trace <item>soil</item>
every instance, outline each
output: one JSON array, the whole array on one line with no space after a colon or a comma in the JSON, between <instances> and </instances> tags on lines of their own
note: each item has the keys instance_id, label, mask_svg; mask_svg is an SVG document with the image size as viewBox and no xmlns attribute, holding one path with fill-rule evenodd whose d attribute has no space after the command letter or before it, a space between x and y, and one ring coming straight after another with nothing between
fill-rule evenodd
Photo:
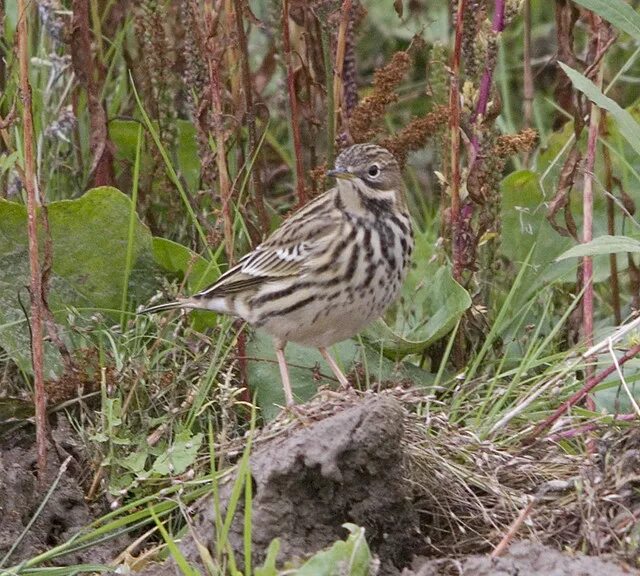
<instances>
[{"instance_id":1,"label":"soil","mask_svg":"<svg viewBox=\"0 0 640 576\"><path fill-rule=\"evenodd\" d=\"M581 555L572 555L560 552L550 547L528 541L522 541L512 545L505 556L498 558L492 558L487 555L476 555L454 560L450 559L427 560L416 571L408 570L403 571L402 576L550 576L628 576L639 572L616 562L596 557Z\"/></svg>"},{"instance_id":2,"label":"soil","mask_svg":"<svg viewBox=\"0 0 640 576\"><path fill-rule=\"evenodd\" d=\"M104 506L91 506L84 501L85 494L82 484L82 464L77 445L73 442L73 435L66 420L59 418L60 423L52 432L53 445L49 445L49 458L46 486L53 485L55 478L59 476L57 485L33 524L4 563L8 566L33 557L66 541L107 511ZM28 429L2 438L0 449L0 559L4 558L36 513L44 498L44 494L39 491L36 470L36 452L33 435ZM50 565L59 566L87 563L107 563L117 556L126 543L120 538L54 559Z\"/></svg>"},{"instance_id":3,"label":"soil","mask_svg":"<svg viewBox=\"0 0 640 576\"><path fill-rule=\"evenodd\" d=\"M341 405L340 410L321 401L322 414L301 411L298 419L278 430L266 428L257 436L249 463L253 482L252 537L253 566L262 564L268 544L276 537L281 541L279 561L303 559L347 535L342 523L351 522L364 527L370 548L379 560L379 576L447 576L451 575L486 576L555 576L640 575L640 571L625 565L619 560L569 554L533 541L515 542L503 557L494 560L488 556L446 552L434 554L435 524L425 523L425 498L417 501L406 454L413 444L410 421L402 401L392 395L371 393ZM60 472L58 484L38 517L6 564L11 565L63 543L106 511L103 506L89 506L84 499L81 449L73 443L73 435L64 422L54 430L49 474L51 482ZM32 436L25 434L4 439L0 447L0 559L6 554L35 513L44 498L38 492L34 470L36 457ZM215 532L214 505L207 497L192 508L191 528L179 546L187 560L206 574L201 561L201 545L214 552ZM129 542L119 539L55 559L52 564L110 563ZM243 556L243 511L240 504L228 538L239 559ZM162 564L149 564L140 576L163 576L181 573L171 559ZM231 475L220 486L221 506L225 510L235 481ZM433 474L442 501L453 489ZM498 542L503 528L484 539L488 545ZM625 453L631 453L628 440L622 447ZM526 537L526 530L520 530L519 537Z\"/></svg>"},{"instance_id":4,"label":"soil","mask_svg":"<svg viewBox=\"0 0 640 576\"><path fill-rule=\"evenodd\" d=\"M615 562L591 557L564 554L541 544L526 541L514 544L504 557L495 560L486 555L460 555L434 560L417 560L425 550L429 527L420 524L420 515L407 479L406 460L403 453L403 437L406 421L402 404L391 397L375 396L304 427L288 436L280 435L255 449L249 461L253 482L252 538L253 565L260 565L269 544L276 536L281 542L279 560L304 558L346 536L341 524L351 522L364 527L370 547L380 561L379 576L426 576L462 574L480 576L561 576L640 575L638 571ZM214 554L215 531L214 506L210 498L205 498L196 508L191 532L181 543L182 554L194 565L204 571L199 546L205 546ZM241 509L231 530L230 541L238 559L243 554L242 513ZM142 576L167 576L181 573L170 559L163 565L150 566ZM226 506L234 479L230 478L221 491L222 507ZM413 570L406 567L413 561Z\"/></svg>"}]
</instances>

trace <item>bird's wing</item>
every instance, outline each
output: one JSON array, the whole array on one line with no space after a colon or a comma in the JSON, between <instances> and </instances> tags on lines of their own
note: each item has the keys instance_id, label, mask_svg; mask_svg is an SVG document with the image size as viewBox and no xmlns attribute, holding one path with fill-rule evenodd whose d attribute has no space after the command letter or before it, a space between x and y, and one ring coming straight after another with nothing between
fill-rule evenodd
<instances>
[{"instance_id":1,"label":"bird's wing","mask_svg":"<svg viewBox=\"0 0 640 576\"><path fill-rule=\"evenodd\" d=\"M219 278L216 283L197 294L196 297L211 296L223 296L257 288L261 284L275 279L301 275L307 270L316 257L326 252L330 244L335 240L341 221L335 210L329 210L315 214L313 218L308 217L307 210L303 209L285 222L264 242L241 259L238 263Z\"/></svg>"}]
</instances>

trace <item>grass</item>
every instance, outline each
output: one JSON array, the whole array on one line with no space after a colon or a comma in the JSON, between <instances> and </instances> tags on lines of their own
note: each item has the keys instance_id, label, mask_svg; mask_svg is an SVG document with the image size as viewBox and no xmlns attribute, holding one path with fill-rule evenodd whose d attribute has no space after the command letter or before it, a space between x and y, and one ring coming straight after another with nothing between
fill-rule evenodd
<instances>
[{"instance_id":1,"label":"grass","mask_svg":"<svg viewBox=\"0 0 640 576\"><path fill-rule=\"evenodd\" d=\"M246 117L228 65L244 55L221 27L213 48L193 31L178 48L166 49L164 34L190 29L181 8L166 6L166 30L145 29L139 12L118 18L114 3L91 3L91 26L95 42L95 71L108 120L136 119L128 146L116 146L113 183L132 199L126 245L112 247L125 253L120 308L54 310L77 364L68 392L50 411L70 420L88 461L90 498L113 507L70 539L0 573L67 575L105 570L98 565L50 566L65 555L123 535L136 540L119 558L122 563L173 557L183 574L197 573L178 545L192 530L188 508L204 495L213 494L216 535L212 548L200 541L200 558L208 573L275 576L276 541L261 567L254 562L250 451L269 437L292 433L297 425L284 420L274 433L265 415L278 398L274 392L256 396L257 374L270 379L277 372L271 358L253 356L257 343L250 330L238 331L229 319L211 316L135 316L140 297L130 280L140 265L133 247L138 216L159 236L180 240L190 251L191 264L158 277L163 299L201 288L208 271L218 273L260 237L251 172L260 169L269 216L275 223L295 204L293 171L299 152L291 145L277 10L255 6L261 27L245 15L254 85L261 85L260 102L252 111L258 130L255 154L249 152ZM471 310L450 320L453 329L436 345L401 358L393 355L391 341L358 339L354 363L343 347L336 352L363 391L379 388L403 402L410 424L405 442L409 483L433 506L437 536L433 549L456 555L493 545L523 507L526 496L555 479L570 485L598 437L621 447L633 420L618 420L619 410L604 393L620 386L620 377L604 379L595 392L596 410L574 405L547 433L558 439L547 451L536 445L527 453L531 432L584 385L583 375L593 363L600 370L613 360L605 349L598 363L581 356L579 311L585 288L571 275L553 276L554 238L544 215L559 187L560 173L577 138L572 127L554 132L553 121L561 114L574 121L540 66L537 71L533 121L540 141L528 164L544 197L532 219L544 248L533 244L520 259L513 247L528 241L523 231L507 224L508 213L501 207L502 178L524 168L523 155L504 158L504 166L483 165L484 199L470 203L474 212L468 233L477 244L460 281L473 298ZM29 24L38 174L42 200L72 199L84 193L92 179L87 97L77 86L72 62L55 77L51 66L69 52L33 11ZM446 128L422 137L406 170L410 204L426 246L412 273L428 290L406 292L395 334L399 339L426 324L428 319L416 316L437 293L429 284L429 266L452 267L448 142ZM348 131L348 123L335 108L331 22L310 30L295 20L308 36L297 38L300 125L305 149L315 146L316 158L300 158L308 170L333 157ZM400 95L377 127L379 136L394 134L447 98L447 48L413 42L411 72L393 88ZM522 18L517 15L502 36L493 73L502 111L476 129L489 161L497 139L522 130ZM409 44L391 6L383 22L379 11L362 17L354 49L359 94L373 98L372 72ZM598 143L609 150L616 186L615 232L637 234L633 213L640 164L613 121ZM625 36L605 57L605 93L625 107L634 104L639 40ZM169 122L153 91L171 100L176 116L192 124L196 137L200 189L193 189L178 156L183 142L162 139L160 127ZM24 160L21 125L2 126L0 196L21 202L15 183ZM554 511L567 506L573 522L589 507L577 489L539 500L529 534L544 540L544 522L555 523ZM6 63L1 75L0 115L6 119L17 96L13 43L16 14L8 4L2 48ZM19 371L9 352L0 355L0 409L31 396L31 374ZM215 154L224 149L234 189L232 254L225 254ZM637 302L636 264L619 256L623 317L631 318ZM216 132L209 104L208 65L219 65L223 80L223 130ZM604 262L596 288L596 321L604 333L615 329L607 291L610 274ZM544 49L555 21L541 0L532 0L534 49ZM139 40L144 33L146 46L166 51L176 85L165 85ZM586 519L574 536L557 524L557 544L601 551L586 535ZM423 9L435 20L424 29L426 38L447 27L448 2L440 0ZM475 191L472 167L465 164L472 127L462 124L464 194ZM463 117L473 111L475 77L462 77ZM65 138L51 138L53 124L72 103L76 123L59 129ZM242 548L231 549L229 533L235 514L242 514ZM414 394L395 389L393 361L408 374ZM631 361L624 369L630 395L637 397L638 370ZM573 177L574 198L568 205L579 230L582 216L576 207L582 175ZM463 54L463 76L481 42L478 30ZM235 475L226 510L221 501L220 482ZM580 53L593 31L582 21L575 50ZM355 559L362 534L354 532L343 544ZM312 362L304 364L304 382L313 386L318 371ZM608 216L603 202L595 208L595 222L604 230ZM257 46L272 46L274 62L257 60ZM615 493L605 481L590 504ZM29 425L25 418L15 418L4 435ZM0 321L0 332L24 327L24 322ZM188 274L199 256L204 257L205 272ZM633 346L634 333L615 342L621 350ZM596 183L606 182L603 163L598 156ZM620 544L605 550L626 557L629 549ZM319 417L327 414L315 399L309 408ZM514 466L502 477L495 471L508 461ZM159 4L144 0L142 9L153 12ZM64 14L53 11L48 22L64 21ZM352 400L345 398L331 407L342 410ZM0 565L9 563L19 537ZM408 7L407 19L423 18ZM479 233L487 222L487 238Z\"/></svg>"}]
</instances>

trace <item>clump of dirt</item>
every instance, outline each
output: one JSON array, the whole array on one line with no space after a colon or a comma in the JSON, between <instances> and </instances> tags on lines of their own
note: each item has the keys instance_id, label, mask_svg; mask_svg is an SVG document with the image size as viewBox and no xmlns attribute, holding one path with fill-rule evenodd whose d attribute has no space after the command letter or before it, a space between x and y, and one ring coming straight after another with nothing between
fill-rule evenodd
<instances>
[{"instance_id":1,"label":"clump of dirt","mask_svg":"<svg viewBox=\"0 0 640 576\"><path fill-rule=\"evenodd\" d=\"M604 460L589 464L550 445L511 448L480 440L467 430L449 424L441 411L434 417L412 408L431 400L418 392L396 388L376 393L319 396L304 407L301 418L280 417L256 434L250 466L253 481L252 548L254 566L261 563L273 538L281 539L280 560L303 559L345 537L341 524L351 522L364 527L371 550L381 560L380 576L397 575L419 555L442 559L421 567L425 574L439 566L470 566L468 574L489 574L531 576L545 573L547 564L537 564L540 554L570 571L566 574L600 575L600 561L591 563L593 571L583 571L590 561L556 553L550 557L546 551L566 549L616 554L619 561L630 560L631 548L619 546L624 535L619 531L617 541L604 539L604 521L597 537L587 538L594 527L593 519L622 512L612 497L615 488L630 511L624 518L627 528L640 499L632 494L633 475L622 473L634 469L633 433L616 443L616 463L625 462L624 466L606 465ZM182 552L194 566L202 566L199 553L204 545L215 555L215 521L210 497L196 506L188 536L182 541ZM533 511L514 539L529 538L540 545L528 544L529 565L522 548L514 547L507 557L494 561L488 556L468 556L492 551L533 496L536 502ZM237 560L243 556L243 509L237 511L229 539ZM173 574L176 566L170 564L150 568L145 575ZM234 480L232 475L220 491L224 512ZM226 455L234 457L242 453L243 442L227 446ZM596 493L612 502L599 502ZM603 476L603 464L611 471Z\"/></svg>"},{"instance_id":2,"label":"clump of dirt","mask_svg":"<svg viewBox=\"0 0 640 576\"><path fill-rule=\"evenodd\" d=\"M34 522L4 564L14 565L25 559L31 558L66 541L90 524L95 518L105 513L104 507L99 506L93 507L85 502L82 481L83 467L66 420L61 428L52 430L54 444L48 448L47 488L57 479L57 484ZM46 496L38 488L36 469L37 457L33 434L26 429L3 438L0 447L0 514L1 520L0 541L0 560L7 554L36 513ZM121 538L98 544L90 548L66 554L52 560L51 564L56 566L87 563L107 563L113 560L126 544Z\"/></svg>"},{"instance_id":3,"label":"clump of dirt","mask_svg":"<svg viewBox=\"0 0 640 576\"><path fill-rule=\"evenodd\" d=\"M368 544L380 563L379 576L422 576L457 574L507 576L637 574L638 550L640 428L611 429L600 439L600 450L589 458L569 454L549 442L525 447L482 440L465 428L451 424L443 410L429 411L429 404L436 401L419 391L394 388L377 392L321 393L311 402L298 408L299 415L284 414L254 434L249 464L252 481L252 565L262 564L269 544L277 537L280 541L279 562L301 560L347 536L342 526L346 521L364 527ZM54 430L49 474L53 478L73 454L44 510L10 558L10 565L64 542L106 510L93 510L83 501L81 452L68 429ZM8 551L42 502L34 472L36 456L31 435L0 442L0 513L3 521L0 536L0 559ZM182 553L193 566L203 568L201 554L205 547L215 557L216 525L213 500L208 496L190 508L189 529L181 543ZM55 559L55 563L110 562L127 544L117 539ZM477 554L493 551L525 508L529 515L513 538L531 540L516 544L500 560ZM244 514L242 497L228 535L237 563L244 555ZM246 438L235 438L215 447L230 462L240 457L246 445ZM223 515L227 511L237 472L231 469L218 490ZM148 567L143 574L154 576L177 574L174 561ZM579 550L601 556L597 558L562 554L557 550ZM416 563L417 556L430 559Z\"/></svg>"},{"instance_id":4,"label":"clump of dirt","mask_svg":"<svg viewBox=\"0 0 640 576\"><path fill-rule=\"evenodd\" d=\"M416 570L404 570L401 576L597 576L631 576L638 573L629 567L610 560L579 554L574 555L563 553L550 547L528 541L523 541L512 545L505 557L493 558L487 555L475 555L460 559L439 559L426 561Z\"/></svg>"},{"instance_id":5,"label":"clump of dirt","mask_svg":"<svg viewBox=\"0 0 640 576\"><path fill-rule=\"evenodd\" d=\"M280 557L284 559L303 558L346 536L342 524L349 521L365 527L369 544L374 548L384 565L400 567L404 559L421 549L423 539L418 530L418 515L411 505L409 487L405 480L401 444L403 436L403 409L399 402L388 397L377 397L366 401L314 423L290 436L282 436L256 451L250 459L251 474L254 482L252 524L254 563L262 562L269 543L276 537L281 540ZM209 539L215 531L214 507L210 501L205 501L193 521L194 533ZM243 549L242 513L238 512L230 536L232 547L240 553ZM200 558L194 540L188 540L182 546L186 556L195 562ZM230 492L231 481L224 492Z\"/></svg>"}]
</instances>

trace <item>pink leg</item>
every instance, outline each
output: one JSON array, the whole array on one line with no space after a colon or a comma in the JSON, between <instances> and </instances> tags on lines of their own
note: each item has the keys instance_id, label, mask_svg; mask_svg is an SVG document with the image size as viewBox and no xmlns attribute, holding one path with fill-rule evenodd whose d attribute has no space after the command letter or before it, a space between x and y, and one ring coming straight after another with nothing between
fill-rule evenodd
<instances>
[{"instance_id":1,"label":"pink leg","mask_svg":"<svg viewBox=\"0 0 640 576\"><path fill-rule=\"evenodd\" d=\"M287 407L291 407L295 405L293 397L286 360L284 354L284 346L281 347L276 345L275 349L279 367Z\"/></svg>"},{"instance_id":2,"label":"pink leg","mask_svg":"<svg viewBox=\"0 0 640 576\"><path fill-rule=\"evenodd\" d=\"M349 389L350 385L347 379L331 356L326 348L317 348L320 352L329 365L332 371L338 380L341 385L344 389Z\"/></svg>"}]
</instances>

